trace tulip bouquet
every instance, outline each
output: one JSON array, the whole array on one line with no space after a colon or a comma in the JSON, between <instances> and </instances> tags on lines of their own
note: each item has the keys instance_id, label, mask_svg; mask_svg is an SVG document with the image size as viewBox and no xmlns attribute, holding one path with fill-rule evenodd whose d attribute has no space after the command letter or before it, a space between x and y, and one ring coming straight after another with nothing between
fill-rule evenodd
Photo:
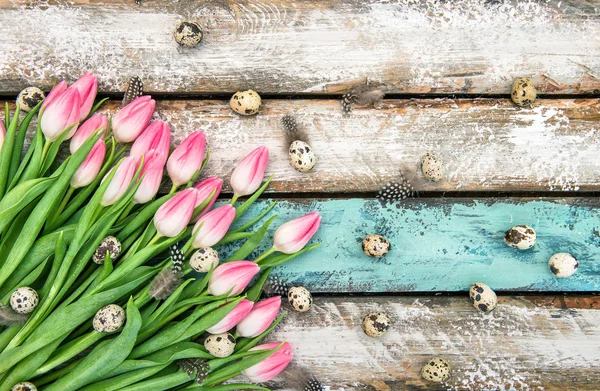
<instances>
[{"instance_id":1,"label":"tulip bouquet","mask_svg":"<svg viewBox=\"0 0 600 391\"><path fill-rule=\"evenodd\" d=\"M72 85L57 83L45 100L21 119L18 105L12 117L7 104L4 125L0 127L0 327L0 391L17 390L214 390L266 389L254 384L224 384L241 373L256 384L275 378L293 358L289 342L260 343L282 319L280 296L261 300L262 288L272 269L319 245L306 246L321 223L317 212L286 223L276 230L272 248L249 261L276 217L266 218L273 204L252 219L238 220L265 190L271 179L262 182L269 155L266 147L257 148L239 163L230 177L234 195L230 202L215 207L223 182L214 176L197 182L208 159L205 134L197 130L171 151L169 123L157 120L150 123L156 102L149 96L139 96L111 117L96 112L103 102L96 103L97 79L88 73ZM165 167L172 187L170 193L159 195ZM226 259L220 260L219 247L225 244L236 249ZM32 142L26 146L26 133L37 115ZM70 154L65 160L56 158L67 143ZM215 350L207 341L228 343Z\"/></svg>"}]
</instances>

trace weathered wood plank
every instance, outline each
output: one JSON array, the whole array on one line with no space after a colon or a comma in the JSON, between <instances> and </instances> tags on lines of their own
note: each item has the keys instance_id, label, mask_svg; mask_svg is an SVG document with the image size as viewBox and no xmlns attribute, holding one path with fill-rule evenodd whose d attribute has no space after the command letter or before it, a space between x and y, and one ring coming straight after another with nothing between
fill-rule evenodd
<instances>
[{"instance_id":1,"label":"weathered wood plank","mask_svg":"<svg viewBox=\"0 0 600 391\"><path fill-rule=\"evenodd\" d=\"M409 199L401 204L384 206L379 201L358 199L340 200L294 200L278 202L272 214L280 215L271 227L271 234L281 223L312 211L319 211L322 216L321 228L313 240L323 242L320 247L276 269L273 273L289 283L302 284L314 292L361 292L466 291L473 282L480 281L499 291L600 291L600 199L546 199L538 200L500 199ZM537 232L537 243L532 250L520 251L507 247L503 241L505 231L518 224L530 224ZM559 252L570 252L580 260L580 268L571 278L558 279L549 271L547 262L551 255ZM370 258L362 253L361 242L365 235L373 233L382 234L390 240L393 249L384 257L379 259ZM254 205L244 220L254 216L269 204L269 199ZM272 244L265 238L261 251L269 248Z\"/></svg>"},{"instance_id":2,"label":"weathered wood plank","mask_svg":"<svg viewBox=\"0 0 600 391\"><path fill-rule=\"evenodd\" d=\"M345 298L317 297L313 310L302 314L292 311L271 338L290 341L294 347L295 363L311 369L329 390L393 391L416 390L509 390L555 391L597 390L600 383L600 315L598 297L583 297L578 300L594 303L594 309L577 305L573 300L560 297L542 298L522 297L500 297L497 309L488 315L477 313L466 297L383 297ZM373 311L385 311L392 317L394 324L387 334L378 339L368 338L361 330L362 317ZM430 358L442 355L453 367L450 379L442 385L427 382L420 377L420 369ZM559 307L534 304L546 300L565 303Z\"/></svg>"},{"instance_id":3,"label":"weathered wood plank","mask_svg":"<svg viewBox=\"0 0 600 391\"><path fill-rule=\"evenodd\" d=\"M141 76L148 91L168 93L232 92L248 88L271 93L343 93L350 85L366 78L387 83L393 93L508 93L512 77L531 75L540 91L546 93L582 93L600 90L600 11L595 3L577 0L520 2L465 0L446 2L419 0L380 1L330 0L320 1L256 0L250 1L214 0L168 2L160 1L123 2L114 0L58 2L52 5L43 2L0 0L0 91L14 93L28 85L48 87L62 78L73 80L86 70L99 74L103 92L122 92L128 78L135 75ZM207 34L199 48L182 51L172 39L173 28L182 20L194 20L202 25Z\"/></svg>"}]
</instances>

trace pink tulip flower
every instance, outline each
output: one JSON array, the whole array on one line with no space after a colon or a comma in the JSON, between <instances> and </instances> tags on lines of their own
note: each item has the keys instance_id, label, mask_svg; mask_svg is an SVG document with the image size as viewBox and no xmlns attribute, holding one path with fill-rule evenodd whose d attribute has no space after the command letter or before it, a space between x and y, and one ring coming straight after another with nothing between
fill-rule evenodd
<instances>
[{"instance_id":1,"label":"pink tulip flower","mask_svg":"<svg viewBox=\"0 0 600 391\"><path fill-rule=\"evenodd\" d=\"M207 329L206 331L211 334L221 334L226 332L232 329L243 319L248 315L252 309L254 305L254 303L248 300L244 299L228 314L220 321L215 325Z\"/></svg>"},{"instance_id":2,"label":"pink tulip flower","mask_svg":"<svg viewBox=\"0 0 600 391\"><path fill-rule=\"evenodd\" d=\"M72 87L78 90L80 97L80 108L79 121L83 120L87 117L91 110L95 100L98 88L98 84L97 79L95 75L91 73L87 73L80 78L70 87Z\"/></svg>"},{"instance_id":3,"label":"pink tulip flower","mask_svg":"<svg viewBox=\"0 0 600 391\"><path fill-rule=\"evenodd\" d=\"M167 162L167 171L174 185L179 186L189 182L197 171L201 168L204 157L206 142L206 137L202 131L196 131L188 136L172 153Z\"/></svg>"},{"instance_id":4,"label":"pink tulip flower","mask_svg":"<svg viewBox=\"0 0 600 391\"><path fill-rule=\"evenodd\" d=\"M261 334L269 328L277 316L281 306L281 296L274 296L274 297L261 301L255 304L252 310L237 326L237 335L248 338L254 338Z\"/></svg>"},{"instance_id":5,"label":"pink tulip flower","mask_svg":"<svg viewBox=\"0 0 600 391\"><path fill-rule=\"evenodd\" d=\"M106 131L108 128L108 117L103 114L97 113L84 122L81 126L79 126L74 136L70 141L70 148L71 154L74 154L85 142L90 136L95 135L97 130L101 129L104 132L102 137L106 137Z\"/></svg>"},{"instance_id":6,"label":"pink tulip flower","mask_svg":"<svg viewBox=\"0 0 600 391\"><path fill-rule=\"evenodd\" d=\"M98 175L103 164L106 152L106 146L104 140L98 139L83 162L76 171L71 179L71 187L75 188L79 188L87 186L93 182Z\"/></svg>"},{"instance_id":7,"label":"pink tulip flower","mask_svg":"<svg viewBox=\"0 0 600 391\"><path fill-rule=\"evenodd\" d=\"M260 187L268 161L269 152L267 146L261 146L253 151L244 158L242 160L233 171L230 180L231 187L233 188L235 196L242 196L252 194Z\"/></svg>"},{"instance_id":8,"label":"pink tulip flower","mask_svg":"<svg viewBox=\"0 0 600 391\"><path fill-rule=\"evenodd\" d=\"M52 99L52 101L45 109L41 118L41 127L46 139L52 141L56 140L67 128L71 127L70 131L66 139L70 138L75 134L79 120L80 106L80 100L78 91L73 88L67 88L64 92Z\"/></svg>"},{"instance_id":9,"label":"pink tulip flower","mask_svg":"<svg viewBox=\"0 0 600 391\"><path fill-rule=\"evenodd\" d=\"M285 223L278 228L274 235L274 249L286 254L292 254L302 249L314 235L320 226L321 218L317 212L313 212L304 216Z\"/></svg>"},{"instance_id":10,"label":"pink tulip flower","mask_svg":"<svg viewBox=\"0 0 600 391\"><path fill-rule=\"evenodd\" d=\"M153 150L145 155L144 164L141 171L141 182L133 198L134 202L138 204L142 204L147 202L154 198L158 191L162 180L164 163L162 155L157 150Z\"/></svg>"},{"instance_id":11,"label":"pink tulip flower","mask_svg":"<svg viewBox=\"0 0 600 391\"><path fill-rule=\"evenodd\" d=\"M1 149L5 138L6 130L4 124L1 120L0 123L0 151Z\"/></svg>"},{"instance_id":12,"label":"pink tulip flower","mask_svg":"<svg viewBox=\"0 0 600 391\"><path fill-rule=\"evenodd\" d=\"M101 206L107 206L112 205L118 201L127 191L138 168L138 158L129 156L123 160L116 169L116 172L104 193L100 202ZM112 170L105 177L103 181L109 176Z\"/></svg>"},{"instance_id":13,"label":"pink tulip flower","mask_svg":"<svg viewBox=\"0 0 600 391\"><path fill-rule=\"evenodd\" d=\"M274 378L282 372L293 359L292 348L291 343L285 342L276 352L261 362L241 372L249 379L249 380L256 383L260 383L268 381ZM274 342L260 345L249 350L251 351L270 350L278 348L281 344L281 342Z\"/></svg>"},{"instance_id":14,"label":"pink tulip flower","mask_svg":"<svg viewBox=\"0 0 600 391\"><path fill-rule=\"evenodd\" d=\"M211 247L220 241L226 234L236 215L235 208L229 204L226 204L215 209L202 216L196 223L193 230L194 239L192 244L194 248Z\"/></svg>"},{"instance_id":15,"label":"pink tulip flower","mask_svg":"<svg viewBox=\"0 0 600 391\"><path fill-rule=\"evenodd\" d=\"M189 188L180 192L163 204L157 211L154 217L154 225L157 231L161 236L168 237L175 237L185 230L193 214L195 204L197 196L195 188Z\"/></svg>"},{"instance_id":16,"label":"pink tulip flower","mask_svg":"<svg viewBox=\"0 0 600 391\"><path fill-rule=\"evenodd\" d=\"M52 101L64 92L67 88L67 83L63 80L54 86L53 88L48 94L44 100L42 104L41 109L43 109L49 105Z\"/></svg>"},{"instance_id":17,"label":"pink tulip flower","mask_svg":"<svg viewBox=\"0 0 600 391\"><path fill-rule=\"evenodd\" d=\"M112 119L112 127L115 138L120 142L131 142L136 139L148 124L155 108L155 101L149 96L140 96L121 109L120 111L116 113Z\"/></svg>"},{"instance_id":18,"label":"pink tulip flower","mask_svg":"<svg viewBox=\"0 0 600 391\"><path fill-rule=\"evenodd\" d=\"M193 186L197 189L198 193L197 192L198 197L196 203L196 207L200 206L200 205L206 201L208 197L210 197L214 190L214 193L211 199L201 213L196 217L194 221L196 221L209 212L216 201L221 191L223 182L220 178L212 176L206 179L199 183Z\"/></svg>"},{"instance_id":19,"label":"pink tulip flower","mask_svg":"<svg viewBox=\"0 0 600 391\"><path fill-rule=\"evenodd\" d=\"M162 159L163 166L167 159L169 154L170 142L170 129L169 124L163 121L158 120L151 123L134 142L131 148L130 155L140 157L153 150L157 152L163 160Z\"/></svg>"},{"instance_id":20,"label":"pink tulip flower","mask_svg":"<svg viewBox=\"0 0 600 391\"><path fill-rule=\"evenodd\" d=\"M234 296L243 291L251 281L254 276L260 271L260 267L256 263L244 260L242 261L235 261L222 264L215 269L209 281L208 288L208 292L212 295L217 296L225 294L231 290L228 296Z\"/></svg>"}]
</instances>

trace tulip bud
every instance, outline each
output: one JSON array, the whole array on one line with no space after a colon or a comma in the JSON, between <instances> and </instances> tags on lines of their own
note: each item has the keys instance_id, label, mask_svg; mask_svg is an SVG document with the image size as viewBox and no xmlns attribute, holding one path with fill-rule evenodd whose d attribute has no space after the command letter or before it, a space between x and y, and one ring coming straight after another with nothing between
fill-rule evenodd
<instances>
[{"instance_id":1,"label":"tulip bud","mask_svg":"<svg viewBox=\"0 0 600 391\"><path fill-rule=\"evenodd\" d=\"M248 300L244 299L239 303L234 308L234 309L215 325L207 329L206 331L211 334L219 334L224 333L230 330L236 326L241 320L245 318L252 309L254 305L254 303Z\"/></svg>"},{"instance_id":2,"label":"tulip bud","mask_svg":"<svg viewBox=\"0 0 600 391\"><path fill-rule=\"evenodd\" d=\"M261 334L269 328L277 316L281 306L281 296L274 296L274 297L264 300L255 304L252 310L237 326L237 335L248 338L254 338Z\"/></svg>"},{"instance_id":3,"label":"tulip bud","mask_svg":"<svg viewBox=\"0 0 600 391\"><path fill-rule=\"evenodd\" d=\"M235 208L229 204L226 204L215 209L209 212L199 219L196 223L193 230L194 239L193 240L193 247L196 248L211 247L220 241L226 234L236 215Z\"/></svg>"},{"instance_id":4,"label":"tulip bud","mask_svg":"<svg viewBox=\"0 0 600 391\"><path fill-rule=\"evenodd\" d=\"M154 217L154 225L157 231L161 236L170 237L175 237L184 231L192 216L197 196L195 188L189 188L180 192L163 204L157 211Z\"/></svg>"},{"instance_id":5,"label":"tulip bud","mask_svg":"<svg viewBox=\"0 0 600 391\"><path fill-rule=\"evenodd\" d=\"M0 151L1 151L3 143L5 138L6 130L3 122L1 120L0 122Z\"/></svg>"},{"instance_id":6,"label":"tulip bud","mask_svg":"<svg viewBox=\"0 0 600 391\"><path fill-rule=\"evenodd\" d=\"M252 194L259 188L264 176L265 169L268 162L268 148L265 146L261 146L250 153L238 164L231 175L230 182L236 196L242 196Z\"/></svg>"},{"instance_id":7,"label":"tulip bud","mask_svg":"<svg viewBox=\"0 0 600 391\"><path fill-rule=\"evenodd\" d=\"M268 381L274 378L282 372L293 359L292 348L291 344L289 342L285 342L276 352L258 364L246 369L242 372L249 380L255 383L260 383ZM250 351L272 350L278 348L281 344L281 342L274 342L266 344L260 345L249 350Z\"/></svg>"},{"instance_id":8,"label":"tulip bud","mask_svg":"<svg viewBox=\"0 0 600 391\"><path fill-rule=\"evenodd\" d=\"M179 186L189 182L197 171L201 168L204 156L206 141L205 134L201 131L196 131L188 136L172 153L167 162L167 171L174 185Z\"/></svg>"},{"instance_id":9,"label":"tulip bud","mask_svg":"<svg viewBox=\"0 0 600 391\"><path fill-rule=\"evenodd\" d=\"M164 163L163 158L157 151L153 150L145 155L144 162L141 172L141 182L133 198L134 202L138 204L142 204L151 200L157 193L160 187L163 175L163 167Z\"/></svg>"},{"instance_id":10,"label":"tulip bud","mask_svg":"<svg viewBox=\"0 0 600 391\"><path fill-rule=\"evenodd\" d=\"M170 128L167 122L158 120L151 123L134 142L131 148L130 155L140 157L153 150L157 152L162 159L162 165L166 162L169 154L170 142Z\"/></svg>"},{"instance_id":11,"label":"tulip bud","mask_svg":"<svg viewBox=\"0 0 600 391\"><path fill-rule=\"evenodd\" d=\"M200 214L196 217L194 221L198 221L201 217L209 212L216 201L221 191L223 182L220 178L212 176L206 179L199 183L193 186L197 189L197 196L196 207L197 207L204 203L207 199L212 193L212 198Z\"/></svg>"},{"instance_id":12,"label":"tulip bud","mask_svg":"<svg viewBox=\"0 0 600 391\"><path fill-rule=\"evenodd\" d=\"M234 296L243 291L251 281L254 276L260 271L260 267L256 263L244 260L242 261L235 261L222 264L215 269L209 281L208 288L208 292L212 295L217 296L225 294L231 290L228 296Z\"/></svg>"},{"instance_id":13,"label":"tulip bud","mask_svg":"<svg viewBox=\"0 0 600 391\"><path fill-rule=\"evenodd\" d=\"M155 108L155 101L149 96L140 96L124 107L120 111L116 113L112 119L112 127L115 138L120 142L130 142L136 139L148 124Z\"/></svg>"},{"instance_id":14,"label":"tulip bud","mask_svg":"<svg viewBox=\"0 0 600 391\"><path fill-rule=\"evenodd\" d=\"M95 135L97 130L100 129L104 132L102 137L105 137L108 126L108 118L106 115L97 113L91 117L80 126L78 128L74 136L70 141L70 148L71 154L74 154L85 142L89 137Z\"/></svg>"},{"instance_id":15,"label":"tulip bud","mask_svg":"<svg viewBox=\"0 0 600 391\"><path fill-rule=\"evenodd\" d=\"M118 201L127 191L138 167L138 159L135 157L126 157L119 165L116 169L116 172L104 193L100 202L101 206L107 206L112 205ZM102 181L104 181L110 174L109 172Z\"/></svg>"},{"instance_id":16,"label":"tulip bud","mask_svg":"<svg viewBox=\"0 0 600 391\"><path fill-rule=\"evenodd\" d=\"M105 142L100 138L95 144L83 162L78 168L71 179L71 187L78 188L87 186L95 180L99 173L104 161L106 150Z\"/></svg>"},{"instance_id":17,"label":"tulip bud","mask_svg":"<svg viewBox=\"0 0 600 391\"><path fill-rule=\"evenodd\" d=\"M44 100L42 104L41 109L43 109L49 105L52 101L64 92L67 88L67 83L63 80L54 86L53 88L48 94Z\"/></svg>"},{"instance_id":18,"label":"tulip bud","mask_svg":"<svg viewBox=\"0 0 600 391\"><path fill-rule=\"evenodd\" d=\"M51 103L45 108L41 118L41 127L47 141L55 141L67 128L71 127L70 131L66 139L71 138L77 129L77 124L79 120L80 104L79 92L73 88L67 88L64 92L52 99Z\"/></svg>"},{"instance_id":19,"label":"tulip bud","mask_svg":"<svg viewBox=\"0 0 600 391\"><path fill-rule=\"evenodd\" d=\"M80 98L80 108L79 121L83 120L87 117L90 112L95 100L98 87L97 79L95 75L91 73L87 73L80 78L70 87L72 87L78 90Z\"/></svg>"},{"instance_id":20,"label":"tulip bud","mask_svg":"<svg viewBox=\"0 0 600 391\"><path fill-rule=\"evenodd\" d=\"M321 218L317 212L313 212L304 216L285 223L278 228L274 235L274 249L286 254L291 254L301 250L313 236L320 226Z\"/></svg>"}]
</instances>

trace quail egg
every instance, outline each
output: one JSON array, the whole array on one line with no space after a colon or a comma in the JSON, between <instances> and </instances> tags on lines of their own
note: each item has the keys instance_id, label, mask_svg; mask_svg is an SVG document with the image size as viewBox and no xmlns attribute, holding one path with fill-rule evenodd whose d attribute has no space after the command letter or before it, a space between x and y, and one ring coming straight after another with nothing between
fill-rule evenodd
<instances>
[{"instance_id":1,"label":"quail egg","mask_svg":"<svg viewBox=\"0 0 600 391\"><path fill-rule=\"evenodd\" d=\"M203 37L203 32L202 34L201 28L198 23L187 21L182 21L174 31L174 36L175 40L179 45L189 47L193 47L200 43Z\"/></svg>"},{"instance_id":2,"label":"quail egg","mask_svg":"<svg viewBox=\"0 0 600 391\"><path fill-rule=\"evenodd\" d=\"M221 260L217 251L210 247L206 247L204 248L200 248L194 252L190 260L190 267L197 272L204 273L210 271L211 267L216 268Z\"/></svg>"},{"instance_id":3,"label":"quail egg","mask_svg":"<svg viewBox=\"0 0 600 391\"><path fill-rule=\"evenodd\" d=\"M445 174L445 170L444 163L441 157L435 154L429 152L421 157L421 169L424 176L428 179L436 182L442 180Z\"/></svg>"},{"instance_id":4,"label":"quail egg","mask_svg":"<svg viewBox=\"0 0 600 391\"><path fill-rule=\"evenodd\" d=\"M428 361L422 368L421 373L422 377L427 380L440 383L448 379L450 375L450 366L448 362L444 359L440 357L435 357Z\"/></svg>"},{"instance_id":5,"label":"quail egg","mask_svg":"<svg viewBox=\"0 0 600 391\"><path fill-rule=\"evenodd\" d=\"M489 312L495 309L497 305L497 295L490 287L485 284L478 282L472 284L469 291L471 303L472 303L474 307L483 312Z\"/></svg>"},{"instance_id":6,"label":"quail egg","mask_svg":"<svg viewBox=\"0 0 600 391\"><path fill-rule=\"evenodd\" d=\"M291 287L288 292L288 300L290 304L296 311L301 312L306 312L312 307L313 301L311 293L307 289L303 287Z\"/></svg>"},{"instance_id":7,"label":"quail egg","mask_svg":"<svg viewBox=\"0 0 600 391\"><path fill-rule=\"evenodd\" d=\"M21 91L18 95L16 100L20 107L20 109L26 112L30 112L38 104L45 98L44 92L40 89L36 87L27 87Z\"/></svg>"},{"instance_id":8,"label":"quail egg","mask_svg":"<svg viewBox=\"0 0 600 391\"><path fill-rule=\"evenodd\" d=\"M514 80L512 87L511 94L511 98L514 103L521 107L526 106L530 106L536 99L536 90L531 79L524 77L519 77Z\"/></svg>"},{"instance_id":9,"label":"quail egg","mask_svg":"<svg viewBox=\"0 0 600 391\"><path fill-rule=\"evenodd\" d=\"M506 232L504 238L504 242L509 246L521 250L526 250L531 248L535 245L536 241L536 233L534 229L526 225L519 225L513 227Z\"/></svg>"},{"instance_id":10,"label":"quail egg","mask_svg":"<svg viewBox=\"0 0 600 391\"><path fill-rule=\"evenodd\" d=\"M114 304L110 304L100 309L96 314L93 320L93 327L97 332L104 333L109 333L117 331L121 327L122 327L125 321L125 312L121 306Z\"/></svg>"},{"instance_id":11,"label":"quail egg","mask_svg":"<svg viewBox=\"0 0 600 391\"><path fill-rule=\"evenodd\" d=\"M20 287L13 292L10 298L10 304L13 310L18 313L23 314L27 314L33 311L39 302L39 297L36 291L30 287L24 286L25 287Z\"/></svg>"},{"instance_id":12,"label":"quail egg","mask_svg":"<svg viewBox=\"0 0 600 391\"><path fill-rule=\"evenodd\" d=\"M11 391L37 391L37 387L32 383L28 382L21 382L16 384L12 387Z\"/></svg>"},{"instance_id":13,"label":"quail egg","mask_svg":"<svg viewBox=\"0 0 600 391\"><path fill-rule=\"evenodd\" d=\"M302 172L307 172L311 170L314 166L316 162L315 155L313 149L305 142L297 140L292 142L289 148L289 159L290 163L297 171Z\"/></svg>"},{"instance_id":14,"label":"quail egg","mask_svg":"<svg viewBox=\"0 0 600 391\"><path fill-rule=\"evenodd\" d=\"M232 334L228 333L221 334L211 335L205 339L204 345L208 352L215 357L219 358L223 358L228 357L233 354L236 344L236 340Z\"/></svg>"},{"instance_id":15,"label":"quail egg","mask_svg":"<svg viewBox=\"0 0 600 391\"><path fill-rule=\"evenodd\" d=\"M246 90L248 91L239 92L235 93L230 100L230 106L232 110L239 114L248 116L253 115L257 113L261 105L261 99L258 93L252 90Z\"/></svg>"},{"instance_id":16,"label":"quail egg","mask_svg":"<svg viewBox=\"0 0 600 391\"><path fill-rule=\"evenodd\" d=\"M379 337L387 332L391 325L391 319L386 313L382 312L377 312L366 315L363 320L362 325L363 330L367 336L372 337Z\"/></svg>"},{"instance_id":17,"label":"quail egg","mask_svg":"<svg viewBox=\"0 0 600 391\"><path fill-rule=\"evenodd\" d=\"M107 252L113 262L120 255L121 251L121 243L116 237L112 236L106 236L96 250L92 258L93 262L97 264L104 264Z\"/></svg>"},{"instance_id":18,"label":"quail egg","mask_svg":"<svg viewBox=\"0 0 600 391\"><path fill-rule=\"evenodd\" d=\"M364 253L369 256L378 258L383 256L389 252L391 248L391 245L388 239L381 235L375 234L370 234L365 237L362 243L362 248Z\"/></svg>"},{"instance_id":19,"label":"quail egg","mask_svg":"<svg viewBox=\"0 0 600 391\"><path fill-rule=\"evenodd\" d=\"M555 253L549 260L549 267L552 273L556 276L560 278L565 278L570 276L576 272L579 265L578 261L575 257L568 253Z\"/></svg>"}]
</instances>

